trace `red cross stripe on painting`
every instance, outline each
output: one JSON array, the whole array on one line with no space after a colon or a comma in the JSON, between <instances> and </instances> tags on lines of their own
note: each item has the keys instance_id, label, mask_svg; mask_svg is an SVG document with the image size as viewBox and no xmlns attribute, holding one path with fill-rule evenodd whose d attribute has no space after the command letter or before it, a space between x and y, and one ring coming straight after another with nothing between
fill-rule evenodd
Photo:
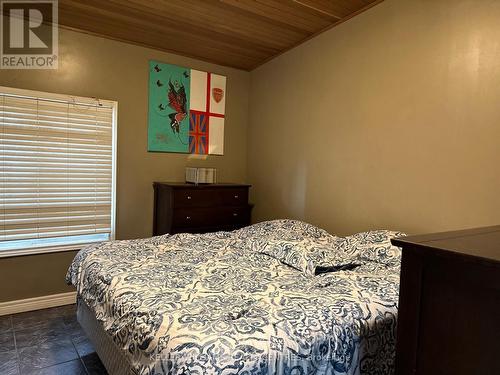
<instances>
[{"instance_id":1,"label":"red cross stripe on painting","mask_svg":"<svg viewBox=\"0 0 500 375\"><path fill-rule=\"evenodd\" d=\"M225 116L224 114L212 113L210 111L210 101L212 88L211 87L211 73L207 73L207 77L206 98L206 110L204 111L195 110L191 109L190 112L194 113L203 114L207 114L208 116L224 118Z\"/></svg>"},{"instance_id":2,"label":"red cross stripe on painting","mask_svg":"<svg viewBox=\"0 0 500 375\"><path fill-rule=\"evenodd\" d=\"M204 111L190 109L190 121L189 144L189 152L195 154L208 154L210 121L210 117L215 117L224 118L225 114L212 113L210 112L211 92L212 94L211 81L211 73L207 73L206 100L206 110Z\"/></svg>"}]
</instances>

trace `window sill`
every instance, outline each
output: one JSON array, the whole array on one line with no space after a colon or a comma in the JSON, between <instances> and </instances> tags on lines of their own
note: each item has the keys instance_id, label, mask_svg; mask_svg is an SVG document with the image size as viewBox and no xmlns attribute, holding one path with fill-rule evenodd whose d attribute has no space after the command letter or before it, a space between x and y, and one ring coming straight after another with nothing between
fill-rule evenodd
<instances>
[{"instance_id":1,"label":"window sill","mask_svg":"<svg viewBox=\"0 0 500 375\"><path fill-rule=\"evenodd\" d=\"M62 252L79 250L89 245L98 243L104 241L95 241L97 242L82 243L70 245L53 246L47 247L31 248L27 249L5 250L0 251L0 258L21 256L42 254L49 253Z\"/></svg>"}]
</instances>

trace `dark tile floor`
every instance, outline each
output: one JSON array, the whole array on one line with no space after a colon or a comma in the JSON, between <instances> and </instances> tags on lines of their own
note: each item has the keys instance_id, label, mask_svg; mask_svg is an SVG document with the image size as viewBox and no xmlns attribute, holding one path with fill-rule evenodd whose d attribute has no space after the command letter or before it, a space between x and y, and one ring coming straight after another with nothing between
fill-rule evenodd
<instances>
[{"instance_id":1,"label":"dark tile floor","mask_svg":"<svg viewBox=\"0 0 500 375\"><path fill-rule=\"evenodd\" d=\"M76 319L76 308L74 304L66 306L23 313L6 316L0 316L0 375L87 375L108 374L90 342L86 337Z\"/></svg>"}]
</instances>

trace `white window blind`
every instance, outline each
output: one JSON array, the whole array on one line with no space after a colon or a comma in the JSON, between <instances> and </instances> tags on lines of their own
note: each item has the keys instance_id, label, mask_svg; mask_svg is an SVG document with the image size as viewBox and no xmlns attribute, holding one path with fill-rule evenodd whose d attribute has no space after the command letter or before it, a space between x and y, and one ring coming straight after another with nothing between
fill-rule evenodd
<instances>
[{"instance_id":1,"label":"white window blind","mask_svg":"<svg viewBox=\"0 0 500 375\"><path fill-rule=\"evenodd\" d=\"M51 248L107 240L114 236L114 146L116 114L116 103L88 98L73 97L0 87L0 254L4 251L40 248Z\"/></svg>"}]
</instances>

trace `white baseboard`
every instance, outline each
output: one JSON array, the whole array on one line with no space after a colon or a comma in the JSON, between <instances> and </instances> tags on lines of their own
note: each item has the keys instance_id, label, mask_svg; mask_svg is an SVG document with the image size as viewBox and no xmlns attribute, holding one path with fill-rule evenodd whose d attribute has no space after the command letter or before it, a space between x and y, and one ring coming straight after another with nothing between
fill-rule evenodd
<instances>
[{"instance_id":1,"label":"white baseboard","mask_svg":"<svg viewBox=\"0 0 500 375\"><path fill-rule=\"evenodd\" d=\"M58 294L50 295L18 300L4 302L0 302L0 316L18 313L22 312L31 311L53 307L61 306L76 303L76 292L67 292Z\"/></svg>"}]
</instances>

